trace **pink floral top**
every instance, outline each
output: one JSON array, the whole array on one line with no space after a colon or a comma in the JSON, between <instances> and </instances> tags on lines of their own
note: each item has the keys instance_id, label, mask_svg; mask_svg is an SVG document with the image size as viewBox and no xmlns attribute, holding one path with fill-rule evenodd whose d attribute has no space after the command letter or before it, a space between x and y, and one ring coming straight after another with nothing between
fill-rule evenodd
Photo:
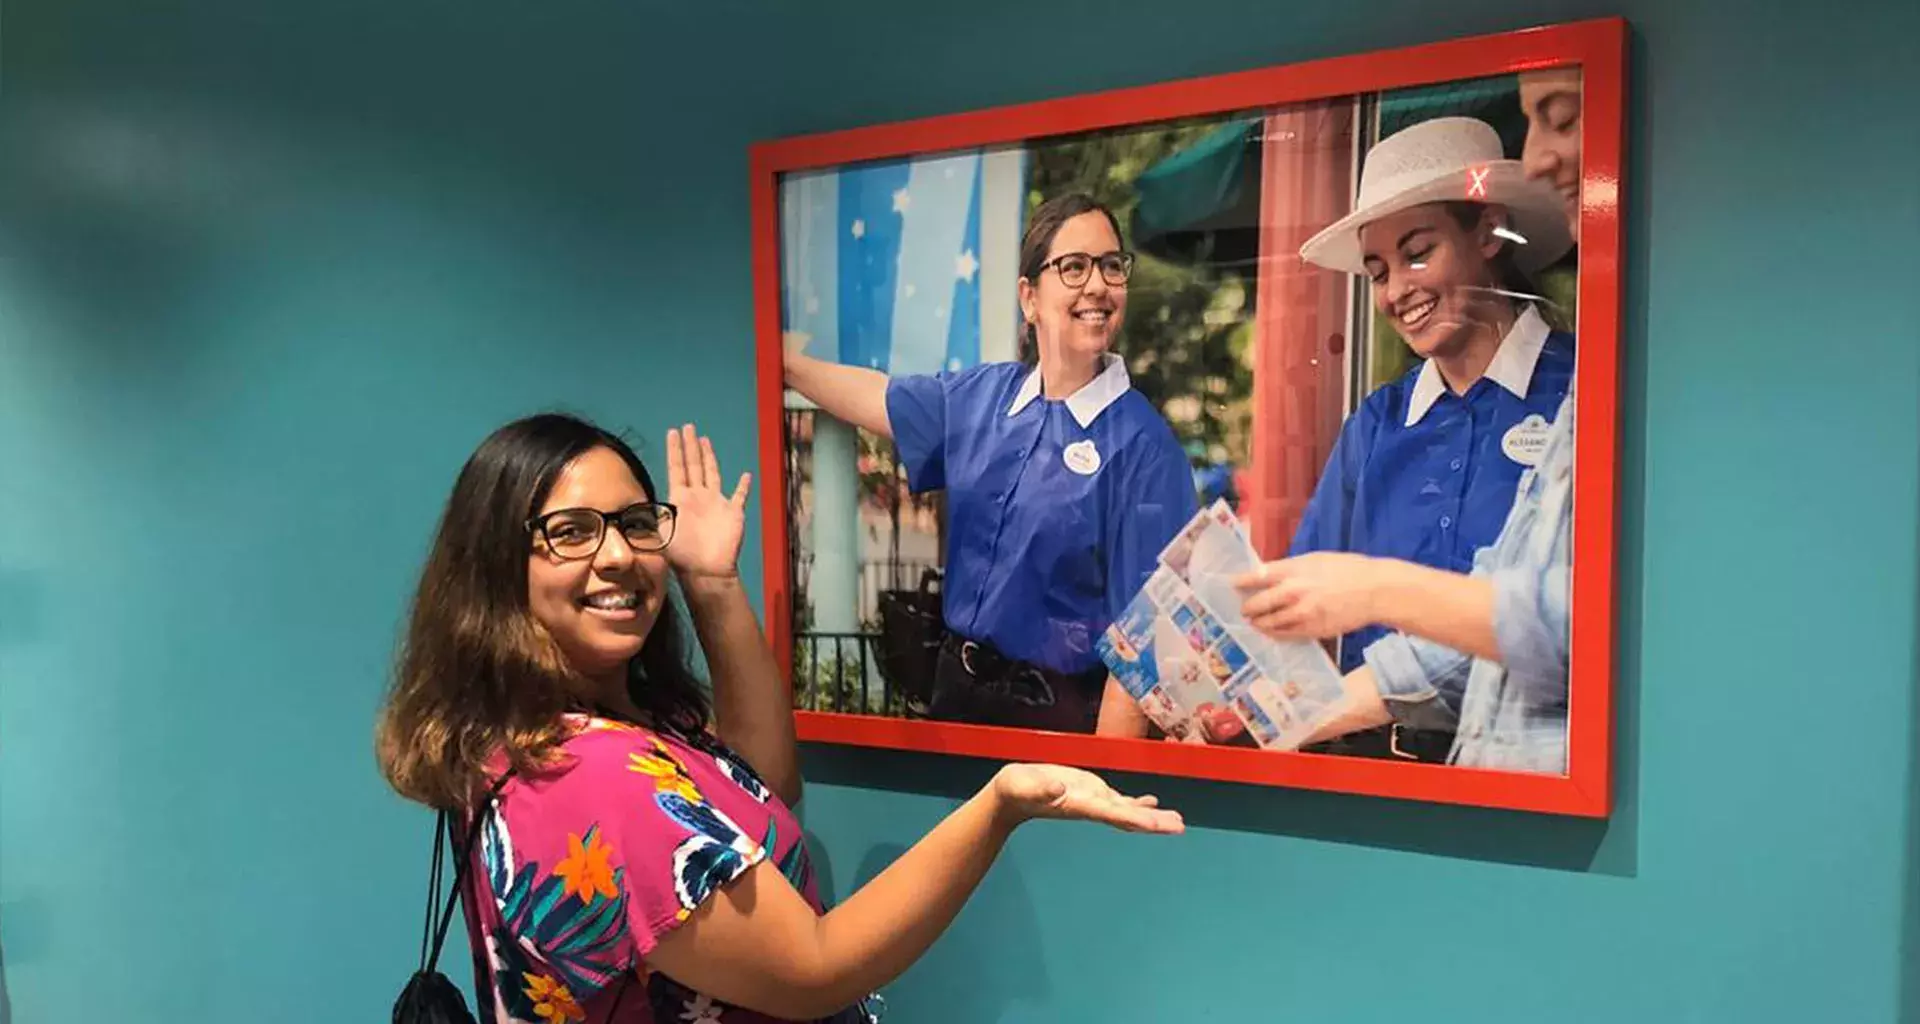
<instances>
[{"instance_id":1,"label":"pink floral top","mask_svg":"<svg viewBox=\"0 0 1920 1024\"><path fill-rule=\"evenodd\" d=\"M714 743L712 752L632 724L572 715L573 735L563 744L564 766L551 774L507 780L485 816L474 862L479 921L469 923L483 937L490 991L481 994L482 1018L501 1024L769 1024L773 1018L718 1002L647 969L645 959L660 940L720 888L769 857L817 912L823 911L799 823L744 762ZM863 1009L853 1008L830 1019L830 1024L860 1024L870 1019Z\"/></svg>"}]
</instances>

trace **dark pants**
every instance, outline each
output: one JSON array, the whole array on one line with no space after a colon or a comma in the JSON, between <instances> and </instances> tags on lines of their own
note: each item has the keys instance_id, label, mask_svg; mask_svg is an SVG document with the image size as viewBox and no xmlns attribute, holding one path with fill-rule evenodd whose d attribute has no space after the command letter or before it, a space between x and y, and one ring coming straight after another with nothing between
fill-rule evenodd
<instances>
[{"instance_id":1,"label":"dark pants","mask_svg":"<svg viewBox=\"0 0 1920 1024\"><path fill-rule=\"evenodd\" d=\"M1005 658L990 648L950 635L940 648L929 715L932 720L1075 733L1093 733L1108 673L1102 666L1076 674L1059 673Z\"/></svg>"}]
</instances>

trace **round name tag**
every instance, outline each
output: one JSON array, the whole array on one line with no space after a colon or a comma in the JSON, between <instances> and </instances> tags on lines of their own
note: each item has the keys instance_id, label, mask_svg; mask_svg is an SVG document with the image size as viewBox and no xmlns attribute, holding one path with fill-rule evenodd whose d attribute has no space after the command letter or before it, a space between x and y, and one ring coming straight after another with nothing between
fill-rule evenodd
<instances>
[{"instance_id":1,"label":"round name tag","mask_svg":"<svg viewBox=\"0 0 1920 1024\"><path fill-rule=\"evenodd\" d=\"M1531 467L1538 464L1543 454L1551 425L1540 414L1531 414L1508 430L1502 438L1502 448L1507 457L1519 464Z\"/></svg>"},{"instance_id":2,"label":"round name tag","mask_svg":"<svg viewBox=\"0 0 1920 1024\"><path fill-rule=\"evenodd\" d=\"M1080 475L1093 475L1101 466L1101 456L1091 440L1084 440L1067 445L1063 451L1063 461L1067 468Z\"/></svg>"}]
</instances>

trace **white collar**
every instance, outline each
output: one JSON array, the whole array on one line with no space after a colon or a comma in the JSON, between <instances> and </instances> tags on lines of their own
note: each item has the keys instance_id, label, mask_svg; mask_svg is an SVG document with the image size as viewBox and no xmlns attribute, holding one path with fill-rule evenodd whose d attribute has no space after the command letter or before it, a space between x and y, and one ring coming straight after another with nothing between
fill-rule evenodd
<instances>
[{"instance_id":1,"label":"white collar","mask_svg":"<svg viewBox=\"0 0 1920 1024\"><path fill-rule=\"evenodd\" d=\"M1502 386L1516 397L1523 399L1527 397L1535 367L1550 333L1550 327L1530 303L1517 318L1497 350L1483 376ZM1416 425L1445 392L1447 386L1436 364L1430 359L1423 364L1410 395L1405 425L1409 427Z\"/></svg>"},{"instance_id":2,"label":"white collar","mask_svg":"<svg viewBox=\"0 0 1920 1024\"><path fill-rule=\"evenodd\" d=\"M1080 426L1085 430L1109 406L1130 389L1130 378L1123 359L1112 353L1105 353L1105 365L1101 372L1066 399L1066 405ZM1042 384L1041 374L1037 365L1027 375L1007 411L1008 416L1015 415L1040 396Z\"/></svg>"}]
</instances>

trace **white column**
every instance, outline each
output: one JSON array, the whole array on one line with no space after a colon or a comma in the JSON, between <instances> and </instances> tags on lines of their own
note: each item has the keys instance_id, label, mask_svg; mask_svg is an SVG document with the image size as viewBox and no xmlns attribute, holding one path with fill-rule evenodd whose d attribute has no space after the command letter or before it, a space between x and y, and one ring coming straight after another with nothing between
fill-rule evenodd
<instances>
[{"instance_id":1,"label":"white column","mask_svg":"<svg viewBox=\"0 0 1920 1024\"><path fill-rule=\"evenodd\" d=\"M808 587L815 630L829 633L853 633L858 631L859 565L860 544L858 450L855 428L823 413L817 414L813 426L813 500L812 533L813 562ZM821 651L823 659L831 657L831 645Z\"/></svg>"},{"instance_id":2,"label":"white column","mask_svg":"<svg viewBox=\"0 0 1920 1024\"><path fill-rule=\"evenodd\" d=\"M980 358L983 363L1012 361L1018 358L1021 320L1017 291L1019 248L1024 225L1026 156L1023 148L1011 147L984 152L982 159L980 230Z\"/></svg>"}]
</instances>

